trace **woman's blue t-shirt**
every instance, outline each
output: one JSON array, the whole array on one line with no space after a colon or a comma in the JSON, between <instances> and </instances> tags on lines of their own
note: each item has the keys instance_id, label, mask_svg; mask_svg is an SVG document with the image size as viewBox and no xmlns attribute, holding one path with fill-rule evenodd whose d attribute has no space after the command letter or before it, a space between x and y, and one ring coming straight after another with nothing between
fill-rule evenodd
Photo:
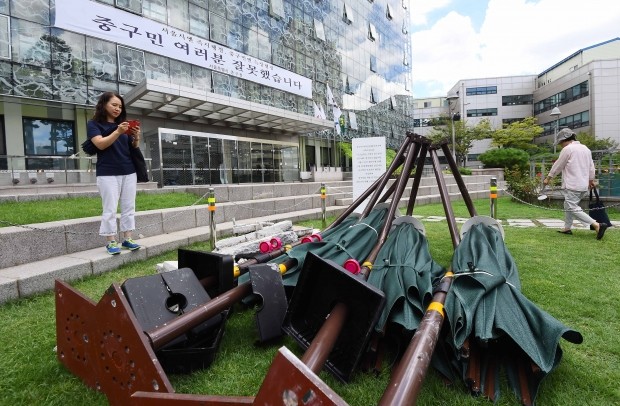
<instances>
[{"instance_id":1,"label":"woman's blue t-shirt","mask_svg":"<svg viewBox=\"0 0 620 406\"><path fill-rule=\"evenodd\" d=\"M107 148L103 150L99 150L97 154L96 172L96 176L112 176L127 175L136 172L135 168L131 159L130 152L130 140L129 136L125 134L121 134L115 142ZM89 120L87 124L87 137L90 139L96 136L112 132L117 125L116 123L100 122Z\"/></svg>"}]
</instances>

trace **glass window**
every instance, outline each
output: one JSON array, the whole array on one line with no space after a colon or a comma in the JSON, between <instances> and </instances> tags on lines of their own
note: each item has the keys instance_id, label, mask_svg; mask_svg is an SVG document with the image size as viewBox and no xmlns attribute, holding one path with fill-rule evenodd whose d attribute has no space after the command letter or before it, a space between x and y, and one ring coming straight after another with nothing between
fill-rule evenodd
<instances>
[{"instance_id":1,"label":"glass window","mask_svg":"<svg viewBox=\"0 0 620 406\"><path fill-rule=\"evenodd\" d=\"M326 41L325 32L324 26L322 21L315 19L314 20L314 27L316 38L317 38L321 40Z\"/></svg>"},{"instance_id":2,"label":"glass window","mask_svg":"<svg viewBox=\"0 0 620 406\"><path fill-rule=\"evenodd\" d=\"M376 28L373 23L369 23L368 28L368 39L372 41L374 41L379 38L378 37Z\"/></svg>"},{"instance_id":3,"label":"glass window","mask_svg":"<svg viewBox=\"0 0 620 406\"><path fill-rule=\"evenodd\" d=\"M492 116L496 116L498 111L497 108L488 108L486 109L475 109L467 110L467 117L475 117Z\"/></svg>"},{"instance_id":4,"label":"glass window","mask_svg":"<svg viewBox=\"0 0 620 406\"><path fill-rule=\"evenodd\" d=\"M193 4L189 4L189 32L202 38L207 39L209 38L209 32L208 13L206 9L197 6Z\"/></svg>"},{"instance_id":5,"label":"glass window","mask_svg":"<svg viewBox=\"0 0 620 406\"><path fill-rule=\"evenodd\" d=\"M117 54L115 44L90 37L86 37L86 50L87 76L97 78L102 80L115 81L117 80Z\"/></svg>"},{"instance_id":6,"label":"glass window","mask_svg":"<svg viewBox=\"0 0 620 406\"><path fill-rule=\"evenodd\" d=\"M25 155L70 155L74 153L75 148L74 127L74 123L71 121L28 118L23 118L23 131L25 151Z\"/></svg>"},{"instance_id":7,"label":"glass window","mask_svg":"<svg viewBox=\"0 0 620 406\"><path fill-rule=\"evenodd\" d=\"M266 61L270 61L272 57L272 47L271 42L267 36L262 35L258 35L257 39L258 39L259 54L258 55L259 59Z\"/></svg>"},{"instance_id":8,"label":"glass window","mask_svg":"<svg viewBox=\"0 0 620 406\"><path fill-rule=\"evenodd\" d=\"M189 31L189 9L187 0L167 0L168 16L168 25L178 28L184 31Z\"/></svg>"},{"instance_id":9,"label":"glass window","mask_svg":"<svg viewBox=\"0 0 620 406\"><path fill-rule=\"evenodd\" d=\"M208 11L216 13L221 16L226 16L226 0L209 0Z\"/></svg>"},{"instance_id":10,"label":"glass window","mask_svg":"<svg viewBox=\"0 0 620 406\"><path fill-rule=\"evenodd\" d=\"M229 47L237 51L242 52L244 51L244 47L243 34L244 28L239 24L233 23L229 21L228 24L228 37L227 39Z\"/></svg>"},{"instance_id":11,"label":"glass window","mask_svg":"<svg viewBox=\"0 0 620 406\"><path fill-rule=\"evenodd\" d=\"M143 9L143 15L148 18L159 22L166 23L166 5L165 0L144 0Z\"/></svg>"},{"instance_id":12,"label":"glass window","mask_svg":"<svg viewBox=\"0 0 620 406\"><path fill-rule=\"evenodd\" d=\"M5 59L11 59L10 34L10 21L9 17L4 15L0 15L0 58Z\"/></svg>"},{"instance_id":13,"label":"glass window","mask_svg":"<svg viewBox=\"0 0 620 406\"><path fill-rule=\"evenodd\" d=\"M488 87L483 87L467 88L466 91L466 95L470 96L481 95L492 94L496 94L497 92L497 86L486 86Z\"/></svg>"},{"instance_id":14,"label":"glass window","mask_svg":"<svg viewBox=\"0 0 620 406\"><path fill-rule=\"evenodd\" d=\"M49 40L50 36L50 29L37 24L32 23L22 20L12 19L11 23L11 27L13 31L11 49L13 54L12 57L13 61L47 68L51 66L50 44Z\"/></svg>"},{"instance_id":15,"label":"glass window","mask_svg":"<svg viewBox=\"0 0 620 406\"><path fill-rule=\"evenodd\" d=\"M37 0L10 0L10 10L13 17L30 21L47 26L50 26L50 11L49 2ZM0 3L8 3L5 1L0 1Z\"/></svg>"},{"instance_id":16,"label":"glass window","mask_svg":"<svg viewBox=\"0 0 620 406\"><path fill-rule=\"evenodd\" d=\"M175 60L169 59L170 67L170 81L172 84L176 84L187 87L192 87L192 68L190 64L183 62Z\"/></svg>"},{"instance_id":17,"label":"glass window","mask_svg":"<svg viewBox=\"0 0 620 406\"><path fill-rule=\"evenodd\" d=\"M212 72L213 86L213 92L219 94L227 96L231 96L231 89L230 76L217 72Z\"/></svg>"},{"instance_id":18,"label":"glass window","mask_svg":"<svg viewBox=\"0 0 620 406\"><path fill-rule=\"evenodd\" d=\"M370 70L373 72L377 72L377 60L376 56L372 55L370 55Z\"/></svg>"},{"instance_id":19,"label":"glass window","mask_svg":"<svg viewBox=\"0 0 620 406\"><path fill-rule=\"evenodd\" d=\"M227 41L228 35L226 27L226 19L216 14L210 13L210 40L214 41L223 45L227 45Z\"/></svg>"},{"instance_id":20,"label":"glass window","mask_svg":"<svg viewBox=\"0 0 620 406\"><path fill-rule=\"evenodd\" d=\"M0 77L5 78L12 77L12 63L4 61L0 61ZM13 88L12 83L5 80L0 80L0 94L13 94Z\"/></svg>"},{"instance_id":21,"label":"glass window","mask_svg":"<svg viewBox=\"0 0 620 406\"><path fill-rule=\"evenodd\" d=\"M13 65L14 91L15 96L23 96L44 99L52 99L52 82L50 69L22 64L22 65Z\"/></svg>"},{"instance_id":22,"label":"glass window","mask_svg":"<svg viewBox=\"0 0 620 406\"><path fill-rule=\"evenodd\" d=\"M117 47L118 52L119 72L119 80L134 83L140 83L145 77L145 64L144 51L133 49L119 45Z\"/></svg>"},{"instance_id":23,"label":"glass window","mask_svg":"<svg viewBox=\"0 0 620 406\"><path fill-rule=\"evenodd\" d=\"M54 71L52 74L52 80L53 98L56 100L61 100L67 102L86 104L88 93L86 76L79 74L75 74L68 72L60 72Z\"/></svg>"},{"instance_id":24,"label":"glass window","mask_svg":"<svg viewBox=\"0 0 620 406\"><path fill-rule=\"evenodd\" d=\"M354 21L352 9L347 3L344 4L343 13L343 21L347 23L348 24L352 24Z\"/></svg>"},{"instance_id":25,"label":"glass window","mask_svg":"<svg viewBox=\"0 0 620 406\"><path fill-rule=\"evenodd\" d=\"M281 0L269 0L269 14L273 17L285 18L285 14L283 1Z\"/></svg>"},{"instance_id":26,"label":"glass window","mask_svg":"<svg viewBox=\"0 0 620 406\"><path fill-rule=\"evenodd\" d=\"M349 112L349 118L350 128L356 130L358 129L356 113L354 112Z\"/></svg>"},{"instance_id":27,"label":"glass window","mask_svg":"<svg viewBox=\"0 0 620 406\"><path fill-rule=\"evenodd\" d=\"M191 66L192 72L192 87L198 89L204 90L208 92L212 90L212 83L211 70L197 66L193 65Z\"/></svg>"},{"instance_id":28,"label":"glass window","mask_svg":"<svg viewBox=\"0 0 620 406\"><path fill-rule=\"evenodd\" d=\"M55 70L68 73L74 73L83 75L86 63L86 55L85 36L64 30L54 29L52 31L53 36L50 38L51 42L51 46L52 68Z\"/></svg>"},{"instance_id":29,"label":"glass window","mask_svg":"<svg viewBox=\"0 0 620 406\"><path fill-rule=\"evenodd\" d=\"M531 95L518 95L502 96L502 105L504 106L515 105L529 105L533 103L533 95L529 94Z\"/></svg>"},{"instance_id":30,"label":"glass window","mask_svg":"<svg viewBox=\"0 0 620 406\"><path fill-rule=\"evenodd\" d=\"M116 0L117 7L121 8L140 14L142 13L142 5L143 1L145 2L145 7L153 0L120 0ZM165 10L165 0L159 0L164 2L164 12ZM161 21L165 23L165 19Z\"/></svg>"},{"instance_id":31,"label":"glass window","mask_svg":"<svg viewBox=\"0 0 620 406\"><path fill-rule=\"evenodd\" d=\"M251 142L247 141L238 141L236 150L237 166L233 173L233 182L242 183L248 183L252 182L252 167L251 146Z\"/></svg>"}]
</instances>

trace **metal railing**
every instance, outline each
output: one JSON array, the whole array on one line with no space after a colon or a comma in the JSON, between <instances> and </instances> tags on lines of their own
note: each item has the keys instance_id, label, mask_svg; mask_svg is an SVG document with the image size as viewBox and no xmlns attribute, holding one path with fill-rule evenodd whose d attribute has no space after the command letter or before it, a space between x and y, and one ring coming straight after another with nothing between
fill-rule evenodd
<instances>
[{"instance_id":1,"label":"metal railing","mask_svg":"<svg viewBox=\"0 0 620 406\"><path fill-rule=\"evenodd\" d=\"M599 192L600 196L611 197L616 197L620 196L620 154L608 151L592 151L595 166L596 176L599 186ZM554 160L550 159L549 160L541 159L543 160L530 161L530 176L543 179L552 167Z\"/></svg>"},{"instance_id":2,"label":"metal railing","mask_svg":"<svg viewBox=\"0 0 620 406\"><path fill-rule=\"evenodd\" d=\"M65 184L96 183L96 169L95 171L97 157L81 156L77 154L66 156L34 156L0 155L0 186L15 185L63 183ZM152 180L151 162L151 158L146 158L147 169L149 176L149 180Z\"/></svg>"}]
</instances>

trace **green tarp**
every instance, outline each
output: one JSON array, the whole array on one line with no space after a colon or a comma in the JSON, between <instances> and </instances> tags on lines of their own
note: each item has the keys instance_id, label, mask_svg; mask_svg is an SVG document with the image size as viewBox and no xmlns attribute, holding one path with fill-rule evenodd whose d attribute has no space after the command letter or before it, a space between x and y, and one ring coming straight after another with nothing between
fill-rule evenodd
<instances>
[{"instance_id":1,"label":"green tarp","mask_svg":"<svg viewBox=\"0 0 620 406\"><path fill-rule=\"evenodd\" d=\"M454 253L452 267L455 277L445 304L446 317L450 334L447 345L451 348L457 370L471 389L471 376L468 372L469 364L480 362L480 391L493 398L499 396L498 383L499 373L503 367L506 372L509 384L523 402L533 404L541 381L560 362L562 353L559 343L561 337L572 343L581 343L583 339L580 333L567 327L543 310L539 308L522 294L517 268L498 230L482 223L472 227L464 236ZM479 353L481 357L471 359Z\"/></svg>"},{"instance_id":2,"label":"green tarp","mask_svg":"<svg viewBox=\"0 0 620 406\"><path fill-rule=\"evenodd\" d=\"M387 206L373 208L366 218L353 222L347 221L331 230L324 236L322 241L301 244L294 247L285 254L270 261L270 263L282 263L291 257L297 260L297 265L288 270L283 275L283 282L285 286L295 286L306 255L310 251L324 259L330 260L341 266L348 259L353 258L360 262L364 260L376 243L388 211Z\"/></svg>"},{"instance_id":3,"label":"green tarp","mask_svg":"<svg viewBox=\"0 0 620 406\"><path fill-rule=\"evenodd\" d=\"M442 276L445 270L431 258L426 237L410 223L404 222L394 227L380 250L367 282L385 292L386 306L376 326L378 332L384 333L388 322L397 323L409 331L413 331L417 328L426 308L432 299L432 285L434 280Z\"/></svg>"}]
</instances>

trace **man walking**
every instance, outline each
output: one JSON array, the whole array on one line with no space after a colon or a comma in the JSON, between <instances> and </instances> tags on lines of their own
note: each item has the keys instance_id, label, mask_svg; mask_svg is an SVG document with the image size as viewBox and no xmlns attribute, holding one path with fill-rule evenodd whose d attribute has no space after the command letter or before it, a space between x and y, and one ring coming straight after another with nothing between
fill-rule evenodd
<instances>
[{"instance_id":1,"label":"man walking","mask_svg":"<svg viewBox=\"0 0 620 406\"><path fill-rule=\"evenodd\" d=\"M591 152L587 147L576 140L576 135L570 128L565 128L558 132L556 143L562 147L559 157L553 165L543 182L546 186L554 176L562 172L562 191L564 198L565 222L564 229L557 232L564 234L572 234L571 228L574 218L590 227L591 229L596 231L596 240L602 239L607 228L607 224L599 223L582 210L579 204L588 192L589 188L595 187L595 170Z\"/></svg>"}]
</instances>

